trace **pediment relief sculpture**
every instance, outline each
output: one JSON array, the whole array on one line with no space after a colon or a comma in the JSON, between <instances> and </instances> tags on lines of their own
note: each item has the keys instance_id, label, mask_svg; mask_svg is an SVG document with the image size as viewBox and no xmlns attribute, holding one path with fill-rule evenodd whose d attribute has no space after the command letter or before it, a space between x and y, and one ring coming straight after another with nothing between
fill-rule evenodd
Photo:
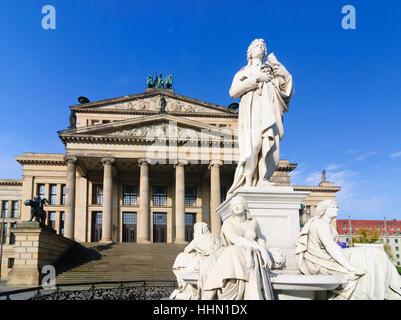
<instances>
[{"instance_id":1,"label":"pediment relief sculpture","mask_svg":"<svg viewBox=\"0 0 401 320\"><path fill-rule=\"evenodd\" d=\"M184 140L203 139L218 139L223 135L218 132L214 132L210 130L205 129L203 130L192 128L175 126L168 123L161 123L157 124L153 124L145 126L138 127L134 127L129 129L108 133L105 135L109 136L132 137L140 137L145 138L148 140L153 141L158 138L180 139Z\"/></svg>"},{"instance_id":2,"label":"pediment relief sculpture","mask_svg":"<svg viewBox=\"0 0 401 320\"><path fill-rule=\"evenodd\" d=\"M211 112L215 113L216 111L212 110L212 109L193 104L178 100L169 98L167 98L166 101L166 111L169 112L185 112L206 113L211 113Z\"/></svg>"},{"instance_id":3,"label":"pediment relief sculpture","mask_svg":"<svg viewBox=\"0 0 401 320\"><path fill-rule=\"evenodd\" d=\"M113 110L136 111L160 111L162 103L162 96L158 95L153 97L140 99L97 107L97 109L102 110ZM170 112L203 113L220 113L221 111L216 110L180 100L175 99L164 96L165 102L165 106L164 108L166 112Z\"/></svg>"},{"instance_id":4,"label":"pediment relief sculpture","mask_svg":"<svg viewBox=\"0 0 401 320\"><path fill-rule=\"evenodd\" d=\"M160 104L159 100L161 100L157 97L151 97L153 98L141 99L119 103L100 107L97 109L102 110L116 110L137 111L156 111L160 110Z\"/></svg>"}]
</instances>

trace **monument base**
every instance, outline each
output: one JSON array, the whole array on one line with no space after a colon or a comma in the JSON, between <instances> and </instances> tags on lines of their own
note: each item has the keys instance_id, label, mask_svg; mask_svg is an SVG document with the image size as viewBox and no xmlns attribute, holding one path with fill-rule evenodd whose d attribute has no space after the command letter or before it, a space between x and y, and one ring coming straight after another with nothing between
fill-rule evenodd
<instances>
[{"instance_id":1,"label":"monument base","mask_svg":"<svg viewBox=\"0 0 401 320\"><path fill-rule=\"evenodd\" d=\"M346 284L346 280L337 275L310 275L292 274L285 272L283 273L274 271L271 277L271 281L275 297L278 300L327 300L327 292ZM179 275L177 279L190 284L196 288L198 285L199 274L195 272Z\"/></svg>"},{"instance_id":2,"label":"monument base","mask_svg":"<svg viewBox=\"0 0 401 320\"><path fill-rule=\"evenodd\" d=\"M231 196L218 207L216 211L221 217L223 221L230 217L230 205L231 199L236 196L241 196L246 200L250 213L257 221L266 240L267 248L277 248L282 250L286 257L286 264L283 269L286 270L294 270L296 273L298 269L295 262L295 254L296 242L300 232L300 227L299 212L302 202L310 192L298 191L294 191L292 187L288 186L276 186L272 185L261 187L241 187Z\"/></svg>"},{"instance_id":3,"label":"monument base","mask_svg":"<svg viewBox=\"0 0 401 320\"><path fill-rule=\"evenodd\" d=\"M38 222L23 221L18 222L13 232L15 235L15 258L14 267L7 276L7 286L36 286L40 284L42 267L46 265L53 265L75 242L56 234L54 230L46 226L40 225Z\"/></svg>"}]
</instances>

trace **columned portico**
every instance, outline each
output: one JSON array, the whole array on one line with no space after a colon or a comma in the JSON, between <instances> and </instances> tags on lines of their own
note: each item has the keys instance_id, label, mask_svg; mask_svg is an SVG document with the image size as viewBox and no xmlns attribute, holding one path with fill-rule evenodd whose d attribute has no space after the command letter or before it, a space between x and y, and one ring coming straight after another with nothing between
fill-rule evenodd
<instances>
[{"instance_id":1,"label":"columned portico","mask_svg":"<svg viewBox=\"0 0 401 320\"><path fill-rule=\"evenodd\" d=\"M140 213L138 217L138 234L137 241L141 243L150 243L149 235L150 231L149 226L150 215L149 196L149 164L146 159L139 159L138 161L140 168L140 184L139 188L140 206Z\"/></svg>"},{"instance_id":2,"label":"columned portico","mask_svg":"<svg viewBox=\"0 0 401 320\"><path fill-rule=\"evenodd\" d=\"M74 241L74 235L75 213L75 206L76 184L76 173L77 157L71 156L66 156L65 160L67 164L66 181L65 211L64 234L64 236Z\"/></svg>"},{"instance_id":3,"label":"columned portico","mask_svg":"<svg viewBox=\"0 0 401 320\"><path fill-rule=\"evenodd\" d=\"M221 160L212 160L209 165L210 173L210 214L211 228L211 232L216 235L220 235L221 225L221 220L220 216L216 211L217 207L219 206L221 201L220 180L220 166L223 164Z\"/></svg>"},{"instance_id":4,"label":"columned portico","mask_svg":"<svg viewBox=\"0 0 401 320\"><path fill-rule=\"evenodd\" d=\"M176 171L176 182L175 186L176 196L175 202L176 208L176 232L175 243L186 243L185 236L185 170L184 166L190 163L186 160L178 160L174 166Z\"/></svg>"},{"instance_id":5,"label":"columned portico","mask_svg":"<svg viewBox=\"0 0 401 320\"><path fill-rule=\"evenodd\" d=\"M102 226L102 235L101 242L112 242L112 202L113 180L113 169L112 167L115 160L112 158L102 158L102 162L104 167L103 190L103 203Z\"/></svg>"}]
</instances>

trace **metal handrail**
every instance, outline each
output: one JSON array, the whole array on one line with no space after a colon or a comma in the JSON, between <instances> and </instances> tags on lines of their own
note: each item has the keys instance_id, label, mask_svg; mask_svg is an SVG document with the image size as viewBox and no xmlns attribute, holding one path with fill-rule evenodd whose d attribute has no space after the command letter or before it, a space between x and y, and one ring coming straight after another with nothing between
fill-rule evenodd
<instances>
[{"instance_id":1,"label":"metal handrail","mask_svg":"<svg viewBox=\"0 0 401 320\"><path fill-rule=\"evenodd\" d=\"M74 287L83 286L92 287L94 290L96 286L103 285L114 284L124 286L124 284L129 284L131 283L142 284L146 289L147 283L164 283L176 286L178 281L170 280L132 280L130 281L112 281L90 282L66 283L58 284L54 284L55 288L49 289L42 286L32 287L23 289L19 289L10 291L6 291L0 292L0 297L6 296L6 300L10 300L10 296L30 292L36 292L40 293L41 290L55 290L57 291L63 287Z\"/></svg>"}]
</instances>

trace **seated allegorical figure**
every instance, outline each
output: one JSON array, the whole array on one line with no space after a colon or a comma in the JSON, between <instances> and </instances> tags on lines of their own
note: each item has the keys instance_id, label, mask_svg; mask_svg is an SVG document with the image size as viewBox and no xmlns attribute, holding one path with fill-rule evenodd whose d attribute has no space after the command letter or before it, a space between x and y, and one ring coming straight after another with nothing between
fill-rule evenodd
<instances>
[{"instance_id":1,"label":"seated allegorical figure","mask_svg":"<svg viewBox=\"0 0 401 320\"><path fill-rule=\"evenodd\" d=\"M268 269L272 267L274 263L266 247L266 242L261 232L257 221L251 216L244 198L237 196L231 199L230 205L231 217L224 221L221 230L221 235L223 247L216 260L202 283L202 299L233 300L269 300L274 299L274 296L270 281ZM284 261L276 261L277 265L284 263Z\"/></svg>"},{"instance_id":2,"label":"seated allegorical figure","mask_svg":"<svg viewBox=\"0 0 401 320\"><path fill-rule=\"evenodd\" d=\"M194 223L194 238L187 246L184 251L177 256L173 266L173 273L177 276L178 288L174 291L170 297L170 299L183 299L188 300L201 298L202 286L204 279L207 275L211 267L215 262L216 258L221 247L221 241L218 236L211 234L206 223L202 222ZM198 273L199 278L197 287L184 281L179 275L188 274L189 273Z\"/></svg>"},{"instance_id":3,"label":"seated allegorical figure","mask_svg":"<svg viewBox=\"0 0 401 320\"><path fill-rule=\"evenodd\" d=\"M315 275L319 274L332 275L336 274L346 279L347 283L344 287L333 290L330 294L329 299L338 300L368 300L401 299L401 277L398 273L395 267L388 258L383 249L375 247L354 247L343 249L335 242L338 236L337 230L330 223L337 217L338 211L337 202L334 200L326 200L319 203L316 209L316 214L304 226L298 239L296 253L296 259L298 267L303 274Z\"/></svg>"}]
</instances>

